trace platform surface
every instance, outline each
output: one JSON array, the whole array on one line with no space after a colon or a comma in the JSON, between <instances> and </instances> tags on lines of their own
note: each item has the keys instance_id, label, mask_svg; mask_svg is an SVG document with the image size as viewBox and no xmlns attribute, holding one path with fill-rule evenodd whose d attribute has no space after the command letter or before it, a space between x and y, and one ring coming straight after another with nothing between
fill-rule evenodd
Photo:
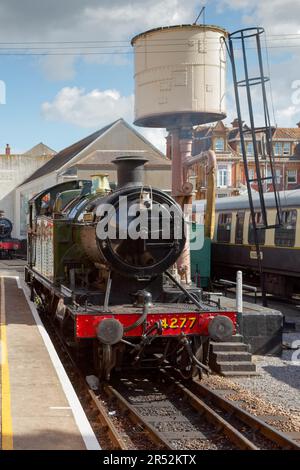
<instances>
[{"instance_id":1,"label":"platform surface","mask_svg":"<svg viewBox=\"0 0 300 470\"><path fill-rule=\"evenodd\" d=\"M54 366L52 356L47 348L28 303L22 286L4 270L0 270L1 334L1 373L0 380L1 408L0 412L1 434L1 449L21 449L82 450L86 449L86 441L83 437L73 405L66 396L61 377ZM81 419L83 411L81 407ZM93 434L90 438L95 439Z\"/></svg>"}]
</instances>

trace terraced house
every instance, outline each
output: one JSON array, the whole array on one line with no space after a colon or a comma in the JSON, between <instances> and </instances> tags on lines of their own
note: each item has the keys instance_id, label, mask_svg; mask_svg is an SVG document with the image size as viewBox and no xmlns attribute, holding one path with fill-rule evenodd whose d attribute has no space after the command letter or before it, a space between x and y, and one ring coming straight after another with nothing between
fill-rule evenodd
<instances>
[{"instance_id":1,"label":"terraced house","mask_svg":"<svg viewBox=\"0 0 300 470\"><path fill-rule=\"evenodd\" d=\"M222 197L240 194L246 191L246 183L243 165L238 125L237 119L235 119L230 127L220 122L213 126L199 126L194 130L193 151L194 156L202 150L212 149L216 152L217 158L217 197ZM273 129L273 147L275 164L276 180L279 190L286 190L295 189L300 186L300 123L298 123L295 128L288 128L278 127ZM261 177L270 176L270 169L266 157L266 148L263 134L257 134L258 148L260 159L260 167ZM195 165L190 176L191 180L194 181L200 191L201 197L205 198L206 192L206 177L205 172L201 166ZM250 179L256 178L256 171L254 161L254 157L253 146L250 133L245 132L245 137L248 161L249 163ZM273 190L272 184L265 182L265 191L269 192ZM254 182L252 186L256 190ZM243 128L247 129L246 123Z\"/></svg>"}]
</instances>

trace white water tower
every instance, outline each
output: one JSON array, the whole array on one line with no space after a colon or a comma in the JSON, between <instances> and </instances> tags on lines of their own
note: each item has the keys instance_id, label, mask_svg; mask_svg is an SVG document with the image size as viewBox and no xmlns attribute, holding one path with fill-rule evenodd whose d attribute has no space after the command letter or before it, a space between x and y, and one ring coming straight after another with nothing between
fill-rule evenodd
<instances>
[{"instance_id":1,"label":"white water tower","mask_svg":"<svg viewBox=\"0 0 300 470\"><path fill-rule=\"evenodd\" d=\"M187 181L187 175L183 165L184 159L191 155L192 145L192 130L193 126L220 120L226 117L225 91L226 85L226 48L224 40L227 36L227 32L219 26L191 24L156 28L142 33L134 37L131 42L134 48L135 62L135 124L144 127L167 128L172 137L172 194L182 206L191 201L191 186ZM183 264L189 265L189 248L186 247Z\"/></svg>"},{"instance_id":2,"label":"white water tower","mask_svg":"<svg viewBox=\"0 0 300 470\"><path fill-rule=\"evenodd\" d=\"M135 56L135 124L139 126L164 128L190 126L217 121L226 117L225 93L226 49L223 38L227 35L225 30L216 26L200 25L182 25L178 26L163 27L144 32L134 37L131 42L134 48Z\"/></svg>"}]
</instances>

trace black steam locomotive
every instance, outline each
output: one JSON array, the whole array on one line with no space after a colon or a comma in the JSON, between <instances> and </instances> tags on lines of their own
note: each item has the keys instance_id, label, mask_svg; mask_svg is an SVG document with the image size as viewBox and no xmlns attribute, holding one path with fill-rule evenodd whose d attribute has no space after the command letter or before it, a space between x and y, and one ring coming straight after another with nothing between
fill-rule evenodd
<instances>
[{"instance_id":1,"label":"black steam locomotive","mask_svg":"<svg viewBox=\"0 0 300 470\"><path fill-rule=\"evenodd\" d=\"M116 158L118 177L118 188L111 191L103 175L91 181L85 180L65 182L44 190L30 201L28 236L28 265L26 269L26 279L31 288L32 298L41 310L50 316L68 345L92 355L95 368L100 379L108 380L113 369L132 368L152 368L170 364L175 366L186 379L207 368L207 356L204 360L209 337L219 341L236 333L236 312L222 310L214 304L204 303L199 289L191 287L185 288L170 271L178 259L185 245L185 222L181 209L170 196L159 190L143 184L144 157L123 157Z\"/></svg>"},{"instance_id":2,"label":"black steam locomotive","mask_svg":"<svg viewBox=\"0 0 300 470\"><path fill-rule=\"evenodd\" d=\"M16 253L20 251L21 247L21 242L18 240L11 237L13 227L12 223L9 219L4 217L0 213L0 259L13 258L16 254Z\"/></svg>"}]
</instances>

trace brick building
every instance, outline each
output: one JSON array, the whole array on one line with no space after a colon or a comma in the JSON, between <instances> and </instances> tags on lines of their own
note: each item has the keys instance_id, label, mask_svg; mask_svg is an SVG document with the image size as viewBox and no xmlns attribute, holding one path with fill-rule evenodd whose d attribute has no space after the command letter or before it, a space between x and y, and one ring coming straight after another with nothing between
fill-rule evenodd
<instances>
[{"instance_id":1,"label":"brick building","mask_svg":"<svg viewBox=\"0 0 300 470\"><path fill-rule=\"evenodd\" d=\"M300 183L300 123L294 128L274 128L272 137L276 178L277 188L280 190L290 190L299 187ZM270 176L270 169L267 163L264 138L264 134L257 134L258 149L261 162L260 165L261 176L264 177ZM251 139L251 135L246 132L245 138L250 179L256 178L256 172L253 154L253 147ZM232 122L233 127L228 134L228 141L230 146L241 156L241 150L237 119ZM245 177L243 165L241 163L240 176L240 183L245 184ZM272 185L265 183L265 192L273 191ZM252 184L253 188L256 189L255 184Z\"/></svg>"},{"instance_id":2,"label":"brick building","mask_svg":"<svg viewBox=\"0 0 300 470\"><path fill-rule=\"evenodd\" d=\"M193 156L205 150L212 149L216 152L217 160L217 197L222 197L239 194L246 191L246 185L237 118L229 128L220 121L216 125L206 126L199 126L194 129L193 144ZM275 163L276 179L279 190L288 190L300 187L300 123L294 128L273 128L273 146ZM206 177L204 169L199 165L195 165L190 172L190 180L198 191L198 197L206 198ZM263 134L257 134L258 148L260 159L261 177L270 176L270 170L265 157L265 143ZM256 176L251 135L246 132L245 138L250 177L252 180ZM171 139L167 137L167 154L170 159L171 151ZM272 191L272 185L265 183L265 192ZM254 182L251 186L256 189Z\"/></svg>"}]
</instances>

